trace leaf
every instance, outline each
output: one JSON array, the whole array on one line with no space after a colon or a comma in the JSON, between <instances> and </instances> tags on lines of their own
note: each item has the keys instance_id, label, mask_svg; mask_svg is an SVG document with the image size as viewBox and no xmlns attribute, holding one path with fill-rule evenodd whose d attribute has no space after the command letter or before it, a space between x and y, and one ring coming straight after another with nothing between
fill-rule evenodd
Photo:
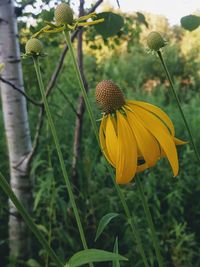
<instances>
[{"instance_id":1,"label":"leaf","mask_svg":"<svg viewBox=\"0 0 200 267\"><path fill-rule=\"evenodd\" d=\"M181 18L181 24L183 28L187 30L192 31L196 29L200 26L200 17L195 15L187 15L189 16L185 16Z\"/></svg>"},{"instance_id":2,"label":"leaf","mask_svg":"<svg viewBox=\"0 0 200 267\"><path fill-rule=\"evenodd\" d=\"M144 15L140 12L136 12L137 16L137 20L138 22L144 24L148 29L148 24Z\"/></svg>"},{"instance_id":3,"label":"leaf","mask_svg":"<svg viewBox=\"0 0 200 267\"><path fill-rule=\"evenodd\" d=\"M43 191L41 190L39 190L36 195L34 202L33 210L34 212L37 208L42 196Z\"/></svg>"},{"instance_id":4,"label":"leaf","mask_svg":"<svg viewBox=\"0 0 200 267\"><path fill-rule=\"evenodd\" d=\"M101 218L100 222L99 223L95 239L95 243L96 241L99 237L105 228L110 222L113 219L119 215L118 213L109 213L107 214Z\"/></svg>"},{"instance_id":5,"label":"leaf","mask_svg":"<svg viewBox=\"0 0 200 267\"><path fill-rule=\"evenodd\" d=\"M2 72L5 66L5 64L4 63L0 63L0 74Z\"/></svg>"},{"instance_id":6,"label":"leaf","mask_svg":"<svg viewBox=\"0 0 200 267\"><path fill-rule=\"evenodd\" d=\"M118 237L116 237L115 244L114 245L113 252L118 254ZM119 260L114 260L112 266L113 267L120 267L120 263Z\"/></svg>"},{"instance_id":7,"label":"leaf","mask_svg":"<svg viewBox=\"0 0 200 267\"><path fill-rule=\"evenodd\" d=\"M26 261L26 266L31 267L40 267L40 265L37 261L33 259L28 259L30 260Z\"/></svg>"},{"instance_id":8,"label":"leaf","mask_svg":"<svg viewBox=\"0 0 200 267\"><path fill-rule=\"evenodd\" d=\"M78 252L71 257L69 261L65 266L66 267L75 267L79 266L93 262L104 262L116 260L128 260L128 259L120 255L115 253L109 252L103 250L93 249L86 249L88 250L83 250Z\"/></svg>"},{"instance_id":9,"label":"leaf","mask_svg":"<svg viewBox=\"0 0 200 267\"><path fill-rule=\"evenodd\" d=\"M94 27L98 33L102 35L102 37L106 39L107 38L116 35L124 25L124 21L122 17L120 15L110 12L104 12L97 14L97 15L96 19L99 19L104 18L104 22L94 25Z\"/></svg>"},{"instance_id":10,"label":"leaf","mask_svg":"<svg viewBox=\"0 0 200 267\"><path fill-rule=\"evenodd\" d=\"M48 235L48 231L46 227L45 226L41 224L37 224L37 226L36 224L37 228L45 234Z\"/></svg>"}]
</instances>

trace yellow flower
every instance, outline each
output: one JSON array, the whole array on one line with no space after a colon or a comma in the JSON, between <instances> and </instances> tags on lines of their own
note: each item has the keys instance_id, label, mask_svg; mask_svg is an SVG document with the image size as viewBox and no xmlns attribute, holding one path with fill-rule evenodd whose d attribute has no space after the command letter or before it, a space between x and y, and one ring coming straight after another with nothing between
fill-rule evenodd
<instances>
[{"instance_id":1,"label":"yellow flower","mask_svg":"<svg viewBox=\"0 0 200 267\"><path fill-rule=\"evenodd\" d=\"M106 80L99 83L96 88L96 99L104 113L101 122L99 134L101 147L104 154L109 163L116 169L116 182L119 184L125 184L131 181L137 172L143 171L155 165L158 160L163 157L167 157L175 177L178 173L179 166L176 145L184 144L184 142L176 138L173 124L169 117L160 108L148 103L139 101L125 100L123 95L119 88L111 81Z\"/></svg>"}]
</instances>

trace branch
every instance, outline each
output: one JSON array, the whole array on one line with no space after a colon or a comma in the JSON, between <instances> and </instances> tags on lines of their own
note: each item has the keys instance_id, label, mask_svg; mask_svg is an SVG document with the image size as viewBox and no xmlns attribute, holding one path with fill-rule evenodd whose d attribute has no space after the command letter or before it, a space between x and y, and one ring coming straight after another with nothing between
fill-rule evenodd
<instances>
[{"instance_id":1,"label":"branch","mask_svg":"<svg viewBox=\"0 0 200 267\"><path fill-rule=\"evenodd\" d=\"M75 116L79 116L79 115L76 110L76 109L73 104L69 99L67 95L58 87L58 90L64 98L68 103L72 109L75 114L77 115Z\"/></svg>"},{"instance_id":2,"label":"branch","mask_svg":"<svg viewBox=\"0 0 200 267\"><path fill-rule=\"evenodd\" d=\"M0 81L1 81L6 84L10 85L13 90L15 90L24 96L27 100L28 101L34 105L36 106L40 106L41 108L42 104L43 103L40 103L34 100L27 95L23 90L19 88L9 81L5 79L0 76Z\"/></svg>"}]
</instances>

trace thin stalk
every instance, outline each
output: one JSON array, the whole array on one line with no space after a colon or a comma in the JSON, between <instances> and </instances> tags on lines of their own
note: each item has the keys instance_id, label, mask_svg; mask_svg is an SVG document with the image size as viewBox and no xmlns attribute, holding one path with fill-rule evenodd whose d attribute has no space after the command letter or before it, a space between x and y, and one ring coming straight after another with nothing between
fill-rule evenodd
<instances>
[{"instance_id":1,"label":"thin stalk","mask_svg":"<svg viewBox=\"0 0 200 267\"><path fill-rule=\"evenodd\" d=\"M171 90L174 96L177 103L177 105L181 114L183 120L186 128L188 132L193 148L198 161L199 161L200 164L200 156L195 144L193 136L188 123L186 117L182 108L181 105L180 101L174 87L174 85L170 74L163 58L161 51L157 51L157 53L158 55L165 72L171 87Z\"/></svg>"},{"instance_id":2,"label":"thin stalk","mask_svg":"<svg viewBox=\"0 0 200 267\"><path fill-rule=\"evenodd\" d=\"M99 140L98 129L96 123L88 97L84 85L75 55L72 45L70 37L69 31L65 30L64 33L65 37L73 63L75 71L79 84L81 91L83 95L86 107L91 121L93 130L95 134L95 136L98 142L100 145ZM113 176L113 171L110 165L107 164L107 167L110 174L113 180L114 185L116 190L118 194L126 215L127 216L127 220L135 237L139 252L141 254L145 267L149 267L148 263L142 244L139 234L139 231L134 223L132 217L131 219L131 214L125 199L125 197L119 186L115 183L114 174Z\"/></svg>"},{"instance_id":3,"label":"thin stalk","mask_svg":"<svg viewBox=\"0 0 200 267\"><path fill-rule=\"evenodd\" d=\"M51 184L51 194L49 210L48 214L49 218L48 217L49 221L48 238L48 244L51 245L52 239L52 222L55 215L55 197L55 186L54 173L52 173ZM49 162L49 167L53 170L51 159L50 151L49 146L47 146ZM49 255L47 252L45 263L45 267L48 267L49 265Z\"/></svg>"},{"instance_id":4,"label":"thin stalk","mask_svg":"<svg viewBox=\"0 0 200 267\"><path fill-rule=\"evenodd\" d=\"M156 254L157 259L159 266L159 267L163 267L163 259L161 255L159 242L157 236L154 225L150 210L148 205L147 200L145 196L142 183L139 176L137 176L136 180L138 192L140 196L142 203L147 219L150 229L153 243Z\"/></svg>"},{"instance_id":5,"label":"thin stalk","mask_svg":"<svg viewBox=\"0 0 200 267\"><path fill-rule=\"evenodd\" d=\"M8 183L3 175L0 172L0 185L4 191L11 200L15 206L18 211L21 215L27 225L44 248L48 253L51 258L58 267L64 267L64 263L62 263L62 262L55 253L53 249L51 248L46 240L41 233L24 207L20 202Z\"/></svg>"},{"instance_id":6,"label":"thin stalk","mask_svg":"<svg viewBox=\"0 0 200 267\"><path fill-rule=\"evenodd\" d=\"M74 67L75 72L77 77L80 88L83 95L86 107L89 114L89 115L92 125L95 135L97 139L98 140L99 140L98 133L98 129L96 123L96 121L94 115L92 111L91 105L90 105L86 90L85 89L84 85L78 65L72 45L70 37L69 31L65 30L64 33L67 45L68 45L69 51L70 52Z\"/></svg>"},{"instance_id":7,"label":"thin stalk","mask_svg":"<svg viewBox=\"0 0 200 267\"><path fill-rule=\"evenodd\" d=\"M137 229L137 226L134 221L132 217L128 206L126 202L125 197L122 191L118 185L116 183L114 177L113 171L110 165L107 164L107 167L110 174L113 180L115 188L117 192L121 202L124 209L125 214L127 218L127 221L132 231L136 241L139 252L143 260L145 267L148 267L149 265L144 251L139 233L139 229Z\"/></svg>"},{"instance_id":8,"label":"thin stalk","mask_svg":"<svg viewBox=\"0 0 200 267\"><path fill-rule=\"evenodd\" d=\"M69 197L72 207L75 217L80 235L83 246L84 249L88 249L88 248L84 232L80 218L75 200L75 199L68 175L67 170L66 170L63 156L59 142L59 141L54 123L52 117L46 97L45 92L45 91L41 74L38 57L33 57L34 63L35 68L39 86L44 104L45 109L48 121L53 137L57 152L60 163L61 168L66 186L68 191ZM91 266L93 266L92 263Z\"/></svg>"}]
</instances>

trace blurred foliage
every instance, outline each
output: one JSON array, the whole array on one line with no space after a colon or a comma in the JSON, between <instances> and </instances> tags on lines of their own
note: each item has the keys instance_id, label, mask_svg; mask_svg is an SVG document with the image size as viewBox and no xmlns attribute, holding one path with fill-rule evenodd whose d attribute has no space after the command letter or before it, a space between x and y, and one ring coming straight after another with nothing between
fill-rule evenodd
<instances>
[{"instance_id":1,"label":"blurred foliage","mask_svg":"<svg viewBox=\"0 0 200 267\"><path fill-rule=\"evenodd\" d=\"M180 98L198 147L200 150L200 135L199 131L200 119L200 92L199 28L191 33L184 30L178 26L171 28L165 18L148 14L137 13L133 14L120 14L124 20L124 25L116 35L108 38L102 38L93 27L84 30L84 70L90 88L89 97L97 120L101 117L100 112L96 107L94 93L96 84L103 79L112 79L121 87L127 98L147 101L161 107L167 112L174 122L177 137L188 140L188 136L183 123L173 99L169 91L169 86L157 57L146 52L145 38L151 30L156 29L164 34L169 43L164 52L164 57L175 82L177 92ZM199 176L200 167L197 163L190 144L178 148L180 163L180 171L178 177L173 178L171 170L167 161L163 159L153 168L140 175L142 179L160 242L165 261L166 267L200 267L200 204L199 200L200 190ZM92 127L86 113L84 119L80 158L78 164L78 170L80 182L80 188L78 188L77 201L87 238L90 247L112 251L117 237L119 253L129 258L128 266L143 267L142 259L139 255L120 203L106 168L105 161L98 148L93 132L87 132ZM34 193L33 214L35 221L61 259L65 261L82 248L74 218L63 181L55 149L46 120L41 136L39 148L31 169L31 174ZM69 55L67 55L55 88L49 98L49 102L59 136L65 158L66 167L71 171L73 139L76 115L57 89L61 88L67 95L71 103L76 107L79 95L78 85ZM130 185L121 187L125 194L130 208L140 231L145 249L151 266L156 267L155 257L144 213L133 181ZM41 36L48 56L42 59L41 66L45 85L47 85L64 46L63 35L57 35ZM1 214L0 235L1 265L12 267L8 262L7 209L5 196L1 194L0 216ZM27 28L27 22L19 21L21 51L24 52L24 45L28 38L43 25L42 19L51 20L53 16L53 8L34 17L37 23ZM28 59L23 62L24 81L27 94L37 100L41 99L32 61ZM33 237L32 258L27 262L27 266L54 266L46 253ZM0 134L0 165L2 172L8 176L9 172L5 137L2 130ZM120 214L117 218L108 224L96 242L94 241L99 222L104 215L112 212ZM31 131L33 137L37 120L38 108L28 103L28 107ZM0 125L3 129L3 122L1 113ZM100 263L101 267L110 265ZM128 264L120 263L122 267Z\"/></svg>"},{"instance_id":2,"label":"blurred foliage","mask_svg":"<svg viewBox=\"0 0 200 267\"><path fill-rule=\"evenodd\" d=\"M105 39L109 37L114 36L118 33L123 26L124 24L123 18L119 15L112 12L103 12L97 14L97 18L95 19L103 19L105 20L101 23L93 26L96 29L97 33L101 34L104 39L105 37Z\"/></svg>"},{"instance_id":3,"label":"blurred foliage","mask_svg":"<svg viewBox=\"0 0 200 267\"><path fill-rule=\"evenodd\" d=\"M187 15L189 16L182 17L181 20L181 24L183 28L187 30L192 31L196 29L200 26L200 17L195 15Z\"/></svg>"}]
</instances>

